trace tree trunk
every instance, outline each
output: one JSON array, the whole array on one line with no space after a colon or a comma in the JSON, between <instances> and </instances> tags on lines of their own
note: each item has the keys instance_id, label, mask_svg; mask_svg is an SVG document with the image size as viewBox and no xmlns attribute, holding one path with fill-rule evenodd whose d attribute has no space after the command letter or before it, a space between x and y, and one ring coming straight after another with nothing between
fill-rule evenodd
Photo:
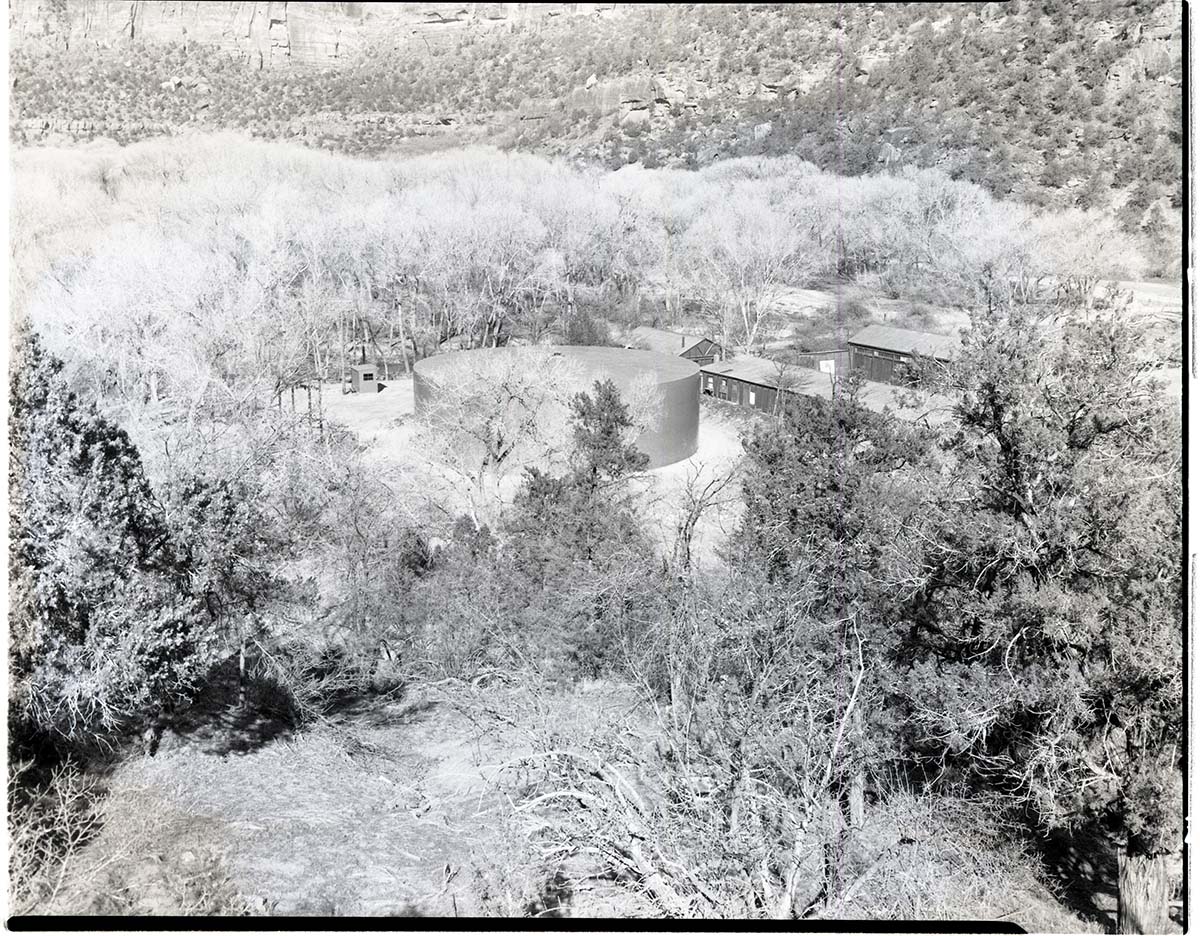
<instances>
[{"instance_id":1,"label":"tree trunk","mask_svg":"<svg viewBox=\"0 0 1200 936\"><path fill-rule=\"evenodd\" d=\"M338 336L339 344L341 348L341 371L340 378L341 390L343 394L348 392L346 384L347 380L346 339L344 328L344 313L339 310ZM314 349L314 357L317 353Z\"/></svg>"},{"instance_id":2,"label":"tree trunk","mask_svg":"<svg viewBox=\"0 0 1200 936\"><path fill-rule=\"evenodd\" d=\"M406 340L404 325L404 312L401 304L398 299L396 308L397 314L396 320L399 327L400 345L401 352L405 376L409 376L411 373L408 360L407 350L405 346Z\"/></svg>"},{"instance_id":3,"label":"tree trunk","mask_svg":"<svg viewBox=\"0 0 1200 936\"><path fill-rule=\"evenodd\" d=\"M245 711L245 687L246 665L246 641L244 637L240 640L238 662L239 666L238 685L238 707L239 711Z\"/></svg>"},{"instance_id":4,"label":"tree trunk","mask_svg":"<svg viewBox=\"0 0 1200 936\"><path fill-rule=\"evenodd\" d=\"M728 831L731 836L736 835L739 830L744 794L750 782L749 762L744 759L739 745L735 752L734 763L739 765L735 773L733 782L730 789L730 805L728 819Z\"/></svg>"},{"instance_id":5,"label":"tree trunk","mask_svg":"<svg viewBox=\"0 0 1200 936\"><path fill-rule=\"evenodd\" d=\"M857 762L851 772L847 793L848 820L850 828L857 830L862 829L865 823L865 799L866 773L861 761L861 753L856 756ZM864 743L864 729L861 708L855 708L851 716L851 731L856 752L861 752Z\"/></svg>"},{"instance_id":6,"label":"tree trunk","mask_svg":"<svg viewBox=\"0 0 1200 936\"><path fill-rule=\"evenodd\" d=\"M318 375L317 386L317 417L319 433L322 440L324 439L323 426L323 401L322 392L323 378Z\"/></svg>"},{"instance_id":7,"label":"tree trunk","mask_svg":"<svg viewBox=\"0 0 1200 936\"><path fill-rule=\"evenodd\" d=\"M865 771L860 767L856 767L851 775L847 793L848 805L848 818L850 828L858 830L863 828L865 824L865 788L866 782Z\"/></svg>"},{"instance_id":8,"label":"tree trunk","mask_svg":"<svg viewBox=\"0 0 1200 936\"><path fill-rule=\"evenodd\" d=\"M1124 848L1118 850L1118 933L1166 933L1169 925L1168 906L1168 879L1166 855L1153 855L1127 854Z\"/></svg>"},{"instance_id":9,"label":"tree trunk","mask_svg":"<svg viewBox=\"0 0 1200 936\"><path fill-rule=\"evenodd\" d=\"M413 357L413 365L414 367L420 356L417 338L419 331L417 319L417 301L414 295L410 310L410 320L409 339L412 343Z\"/></svg>"},{"instance_id":10,"label":"tree trunk","mask_svg":"<svg viewBox=\"0 0 1200 936\"><path fill-rule=\"evenodd\" d=\"M841 898L843 889L844 860L847 828L841 811L840 804L835 801L830 804L830 826L827 831L827 837L823 847L824 878L822 892L822 902L827 907Z\"/></svg>"}]
</instances>

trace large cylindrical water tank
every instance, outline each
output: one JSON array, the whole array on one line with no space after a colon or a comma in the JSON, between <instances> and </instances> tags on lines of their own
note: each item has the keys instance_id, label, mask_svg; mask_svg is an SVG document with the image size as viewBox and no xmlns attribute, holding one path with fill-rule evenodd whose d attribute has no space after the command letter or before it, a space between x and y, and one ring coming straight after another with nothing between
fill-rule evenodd
<instances>
[{"instance_id":1,"label":"large cylindrical water tank","mask_svg":"<svg viewBox=\"0 0 1200 936\"><path fill-rule=\"evenodd\" d=\"M572 392L590 391L594 381L610 377L623 396L644 391L647 384L653 387L657 413L655 424L641 433L635 443L648 457L652 469L688 458L696 452L698 444L700 374L698 364L683 358L643 350L588 346L548 346L510 347L442 353L417 362L413 372L414 404L418 415L435 405L441 394L452 393L456 379L504 356L515 363L526 359L530 368L544 367L547 360L561 355L571 364L578 378Z\"/></svg>"}]
</instances>

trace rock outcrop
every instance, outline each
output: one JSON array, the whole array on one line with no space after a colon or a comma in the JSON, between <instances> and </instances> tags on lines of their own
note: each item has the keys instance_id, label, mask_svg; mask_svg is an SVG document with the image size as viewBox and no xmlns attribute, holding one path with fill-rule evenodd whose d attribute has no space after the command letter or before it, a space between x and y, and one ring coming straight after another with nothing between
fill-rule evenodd
<instances>
[{"instance_id":1,"label":"rock outcrop","mask_svg":"<svg viewBox=\"0 0 1200 936\"><path fill-rule=\"evenodd\" d=\"M382 36L399 43L436 41L466 29L518 28L537 23L542 18L569 15L606 15L619 12L617 3L437 3L301 2L290 0L86 0L9 0L9 42L48 41L65 45L84 43L112 47L150 42L201 43L237 54L253 65L263 67L288 64L315 67L335 66Z\"/></svg>"},{"instance_id":2,"label":"rock outcrop","mask_svg":"<svg viewBox=\"0 0 1200 936\"><path fill-rule=\"evenodd\" d=\"M1132 50L1112 65L1107 76L1115 91L1120 92L1138 82L1149 80L1169 81L1168 73L1183 55L1181 30L1182 6L1175 0L1170 0L1154 10L1147 22L1130 24L1124 29L1127 36L1134 44Z\"/></svg>"}]
</instances>

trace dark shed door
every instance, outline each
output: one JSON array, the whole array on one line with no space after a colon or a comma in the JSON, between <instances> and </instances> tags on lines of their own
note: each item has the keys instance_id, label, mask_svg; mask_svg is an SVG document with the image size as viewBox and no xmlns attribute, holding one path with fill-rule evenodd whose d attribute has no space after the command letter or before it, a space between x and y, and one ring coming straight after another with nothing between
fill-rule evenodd
<instances>
[{"instance_id":1,"label":"dark shed door","mask_svg":"<svg viewBox=\"0 0 1200 936\"><path fill-rule=\"evenodd\" d=\"M874 350L855 347L852 352L853 358L852 366L854 371L860 371L866 379L877 382L896 383L898 379L896 373L897 366L903 360L902 356Z\"/></svg>"}]
</instances>

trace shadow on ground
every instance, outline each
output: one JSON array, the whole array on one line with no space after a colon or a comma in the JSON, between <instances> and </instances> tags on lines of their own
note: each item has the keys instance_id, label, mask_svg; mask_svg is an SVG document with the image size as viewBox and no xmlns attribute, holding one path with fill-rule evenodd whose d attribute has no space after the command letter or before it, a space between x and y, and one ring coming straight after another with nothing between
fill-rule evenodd
<instances>
[{"instance_id":1,"label":"shadow on ground","mask_svg":"<svg viewBox=\"0 0 1200 936\"><path fill-rule=\"evenodd\" d=\"M195 746L205 753L221 756L251 753L278 738L288 735L294 727L294 717L276 687L251 679L247 679L244 695L240 690L238 676L238 659L234 656L226 660L213 671L206 686L188 707L175 714L164 734L164 743Z\"/></svg>"},{"instance_id":2,"label":"shadow on ground","mask_svg":"<svg viewBox=\"0 0 1200 936\"><path fill-rule=\"evenodd\" d=\"M1116 932L1118 870L1115 849L1111 842L1100 833L1077 829L1073 834L1059 831L1033 839L1045 868L1057 885L1056 889L1062 901L1076 913L1088 921L1104 926L1107 932Z\"/></svg>"},{"instance_id":3,"label":"shadow on ground","mask_svg":"<svg viewBox=\"0 0 1200 936\"><path fill-rule=\"evenodd\" d=\"M1118 905L1118 870L1116 849L1110 840L1097 830L1082 829L1070 834L1063 831L1032 838L1045 868L1055 883L1060 900L1086 920L1104 927L1108 933L1116 933ZM1170 921L1181 931L1185 930L1182 906L1173 906L1169 913Z\"/></svg>"},{"instance_id":4,"label":"shadow on ground","mask_svg":"<svg viewBox=\"0 0 1200 936\"><path fill-rule=\"evenodd\" d=\"M336 724L352 724L368 728L382 728L396 725L405 721L430 712L438 706L438 701L429 697L405 702L403 693L400 689L388 692L370 692L341 698L331 705L327 714L330 721Z\"/></svg>"},{"instance_id":5,"label":"shadow on ground","mask_svg":"<svg viewBox=\"0 0 1200 936\"><path fill-rule=\"evenodd\" d=\"M248 675L244 687L240 686L238 660L235 654L216 667L202 691L188 707L174 714L163 734L163 743L169 746L195 746L204 753L220 756L250 754L278 739L290 736L299 721L288 693L268 677ZM342 694L330 700L324 716L332 723L377 728L393 725L402 720L422 715L434 707L435 702L428 700L412 702L396 707L403 699L403 687L399 686L386 691L368 690ZM159 744L151 742L151 753L155 753Z\"/></svg>"}]
</instances>

